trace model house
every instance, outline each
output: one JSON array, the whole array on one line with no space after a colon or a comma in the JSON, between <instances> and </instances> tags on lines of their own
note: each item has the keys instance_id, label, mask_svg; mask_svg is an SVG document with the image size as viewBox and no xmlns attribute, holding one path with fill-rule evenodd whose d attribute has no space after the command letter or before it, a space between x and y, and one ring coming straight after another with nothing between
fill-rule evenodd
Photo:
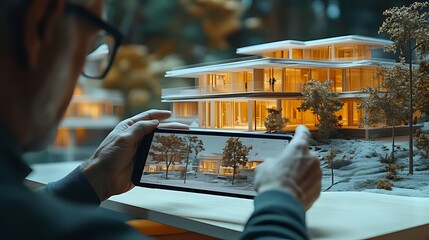
<instances>
[{"instance_id":1,"label":"model house","mask_svg":"<svg viewBox=\"0 0 429 240\"><path fill-rule=\"evenodd\" d=\"M351 35L308 41L302 41L288 40L268 43L245 47L237 49L235 53L252 56L208 65L191 66L166 72L166 77L177 78L195 78L195 87L189 88L182 88L164 89L162 98L164 102L171 102L173 115L176 119L187 120L193 127L217 129L235 129L251 131L265 131L264 122L268 113L267 108L283 109L282 116L290 119L289 127L293 127L299 124L303 124L313 128L317 120L310 111L300 112L296 109L301 105L303 85L310 79L325 81L329 79L333 81L332 90L338 93L345 105L336 115L342 116L343 127L348 128L366 127L361 124L362 111L356 109L361 88L369 86L376 86L383 79L373 80L378 65L392 65L394 60L373 58L374 50L381 52L384 46L394 44L390 41L376 38Z\"/></svg>"},{"instance_id":2,"label":"model house","mask_svg":"<svg viewBox=\"0 0 429 240\"><path fill-rule=\"evenodd\" d=\"M222 166L222 154L220 153L209 153L207 154L202 154L200 157L199 167L197 170L198 172L209 173L217 174L222 175L232 175L233 173L233 169L232 167L228 167ZM241 165L238 166L238 169L241 170L245 169L248 170L254 170L255 167L264 161L261 159L249 159L249 160L245 166Z\"/></svg>"},{"instance_id":3,"label":"model house","mask_svg":"<svg viewBox=\"0 0 429 240\"><path fill-rule=\"evenodd\" d=\"M120 121L123 117L124 113L124 101L122 95L117 91L102 89L100 81L92 80L88 80L84 78L80 78L78 83L75 89L74 94L63 119L58 129L58 133L52 146L49 147L48 151L51 158L65 161L80 160L89 158L101 142L107 135Z\"/></svg>"}]
</instances>

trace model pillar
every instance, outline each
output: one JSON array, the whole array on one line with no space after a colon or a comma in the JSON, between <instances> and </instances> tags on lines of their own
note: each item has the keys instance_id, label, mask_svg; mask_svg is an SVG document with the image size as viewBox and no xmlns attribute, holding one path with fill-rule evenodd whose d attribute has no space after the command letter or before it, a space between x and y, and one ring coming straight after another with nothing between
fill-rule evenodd
<instances>
[{"instance_id":1,"label":"model pillar","mask_svg":"<svg viewBox=\"0 0 429 240\"><path fill-rule=\"evenodd\" d=\"M254 106L253 106L255 103L255 101L249 100L248 103L248 117L247 115L248 123L248 131L252 131L253 129L253 110Z\"/></svg>"},{"instance_id":2,"label":"model pillar","mask_svg":"<svg viewBox=\"0 0 429 240\"><path fill-rule=\"evenodd\" d=\"M264 70L262 69L254 69L253 72L253 87L254 91L264 91Z\"/></svg>"}]
</instances>

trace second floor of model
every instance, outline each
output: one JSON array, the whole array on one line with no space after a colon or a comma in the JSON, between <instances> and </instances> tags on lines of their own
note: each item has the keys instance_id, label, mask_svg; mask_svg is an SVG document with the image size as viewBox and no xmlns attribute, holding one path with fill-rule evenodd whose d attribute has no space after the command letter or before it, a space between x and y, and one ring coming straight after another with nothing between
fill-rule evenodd
<instances>
[{"instance_id":1,"label":"second floor of model","mask_svg":"<svg viewBox=\"0 0 429 240\"><path fill-rule=\"evenodd\" d=\"M331 91L341 93L359 93L364 87L379 87L383 79L381 78L375 78L377 71L377 66L367 66L344 68L312 67L298 67L270 67L262 68L242 69L242 71L221 72L200 74L195 80L195 86L163 89L162 95L165 101L193 98L197 98L205 96L216 95L219 97L225 94L244 95L248 93L269 93L300 94L303 90L304 86L310 79L320 81L332 80Z\"/></svg>"},{"instance_id":2,"label":"second floor of model","mask_svg":"<svg viewBox=\"0 0 429 240\"><path fill-rule=\"evenodd\" d=\"M289 40L251 46L237 49L237 53L255 55L255 57L236 59L203 65L196 65L170 71L166 73L166 77L195 78L195 86L186 88L163 89L163 100L183 99L187 97L198 97L198 95L231 93L272 92L301 93L305 83L310 79L320 81L333 80L332 91L337 92L357 92L368 86L378 86L383 79L375 79L377 68L382 65L386 66L395 64L393 60L372 59L371 50L375 48L381 49L384 45L391 45L391 41L380 39L352 35L348 36L302 42ZM338 61L339 57L343 60Z\"/></svg>"}]
</instances>

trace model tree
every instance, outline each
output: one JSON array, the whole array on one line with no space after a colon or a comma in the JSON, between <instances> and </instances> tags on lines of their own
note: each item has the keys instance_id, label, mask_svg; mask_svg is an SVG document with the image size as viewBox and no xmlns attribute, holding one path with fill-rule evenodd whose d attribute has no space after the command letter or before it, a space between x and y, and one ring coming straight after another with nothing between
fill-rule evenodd
<instances>
[{"instance_id":1,"label":"model tree","mask_svg":"<svg viewBox=\"0 0 429 240\"><path fill-rule=\"evenodd\" d=\"M429 65L428 60L425 60L420 62L420 64L418 72L419 76L416 82L415 91L415 109L419 111L427 116L429 116Z\"/></svg>"},{"instance_id":2,"label":"model tree","mask_svg":"<svg viewBox=\"0 0 429 240\"><path fill-rule=\"evenodd\" d=\"M153 141L152 151L148 155L152 156L154 161L159 162L164 162L166 167L166 180L168 178L169 167L176 162L181 162L183 159L186 152L186 145L185 141L181 138L173 134L168 136L156 135Z\"/></svg>"},{"instance_id":3,"label":"model tree","mask_svg":"<svg viewBox=\"0 0 429 240\"><path fill-rule=\"evenodd\" d=\"M205 150L204 145L202 140L201 140L197 138L199 137L195 136L186 135L183 139L185 143L186 162L185 164L184 183L186 183L186 174L189 163L189 159L191 154L192 154L196 157L200 152Z\"/></svg>"},{"instance_id":4,"label":"model tree","mask_svg":"<svg viewBox=\"0 0 429 240\"><path fill-rule=\"evenodd\" d=\"M267 133L273 133L280 132L290 121L291 120L287 118L283 118L281 114L282 110L283 109L278 110L274 107L270 108L267 108L268 114L267 118L265 119L264 124Z\"/></svg>"},{"instance_id":5,"label":"model tree","mask_svg":"<svg viewBox=\"0 0 429 240\"><path fill-rule=\"evenodd\" d=\"M421 151L420 155L424 158L429 158L429 134L426 134L421 131L421 129L417 129L415 134L416 140L416 147Z\"/></svg>"},{"instance_id":6,"label":"model tree","mask_svg":"<svg viewBox=\"0 0 429 240\"><path fill-rule=\"evenodd\" d=\"M379 30L379 33L386 33L394 43L394 45L385 47L385 50L391 52L395 52L399 49L399 55L408 57L409 69L409 111L408 115L409 129L409 174L413 174L413 94L413 86L412 61L414 49L420 57L425 57L429 52L429 35L427 34L429 31L429 14L428 10L429 6L429 2L415 2L409 6L395 7L387 10L382 14L386 17Z\"/></svg>"},{"instance_id":7,"label":"model tree","mask_svg":"<svg viewBox=\"0 0 429 240\"><path fill-rule=\"evenodd\" d=\"M227 140L227 141L224 148L223 147L222 161L222 165L226 167L233 167L232 186L234 183L235 176L236 174L236 170L239 165L245 165L248 161L248 156L249 152L254 148L251 146L247 146L243 144L239 137L236 138L232 137Z\"/></svg>"},{"instance_id":8,"label":"model tree","mask_svg":"<svg viewBox=\"0 0 429 240\"><path fill-rule=\"evenodd\" d=\"M342 126L338 118L334 113L341 110L344 104L338 97L338 94L331 90L332 81L330 80L323 82L318 81L314 80L309 80L304 86L303 90L303 94L304 98L301 105L298 109L298 111L305 111L310 110L316 116L318 124L315 125L318 127L318 132L316 136L320 141L327 141L331 136L335 134L336 128Z\"/></svg>"},{"instance_id":9,"label":"model tree","mask_svg":"<svg viewBox=\"0 0 429 240\"><path fill-rule=\"evenodd\" d=\"M409 109L408 106L408 70L406 64L403 59L392 68L384 67L378 67L374 80L385 79L380 82L380 87L369 87L362 89L362 93L369 96L366 98L361 98L357 108L366 111L362 121L366 124L378 123L384 121L387 126L392 126L392 150L391 157L393 161L395 158L394 152L395 136L395 126L406 122Z\"/></svg>"}]
</instances>

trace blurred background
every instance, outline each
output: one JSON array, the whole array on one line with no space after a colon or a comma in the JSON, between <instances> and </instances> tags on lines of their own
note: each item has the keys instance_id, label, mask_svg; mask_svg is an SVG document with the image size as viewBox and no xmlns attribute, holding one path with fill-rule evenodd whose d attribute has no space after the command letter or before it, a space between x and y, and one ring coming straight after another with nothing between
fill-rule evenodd
<instances>
[{"instance_id":1,"label":"blurred background","mask_svg":"<svg viewBox=\"0 0 429 240\"><path fill-rule=\"evenodd\" d=\"M89 158L101 141L121 119L151 108L169 109L170 105L161 103L161 88L191 86L195 83L193 79L182 79L164 78L165 72L181 66L204 63L241 57L235 54L236 48L251 45L281 40L308 40L353 34L374 37L383 37L378 34L378 29L384 19L382 11L395 6L407 5L416 1L406 0L363 0L357 1L343 0L125 0L106 0L106 20L125 35L125 40L107 77L101 81L84 79L80 79L70 106L60 127L55 141L49 149L41 153L32 153L26 156L29 162L44 162L81 160Z\"/></svg>"}]
</instances>

